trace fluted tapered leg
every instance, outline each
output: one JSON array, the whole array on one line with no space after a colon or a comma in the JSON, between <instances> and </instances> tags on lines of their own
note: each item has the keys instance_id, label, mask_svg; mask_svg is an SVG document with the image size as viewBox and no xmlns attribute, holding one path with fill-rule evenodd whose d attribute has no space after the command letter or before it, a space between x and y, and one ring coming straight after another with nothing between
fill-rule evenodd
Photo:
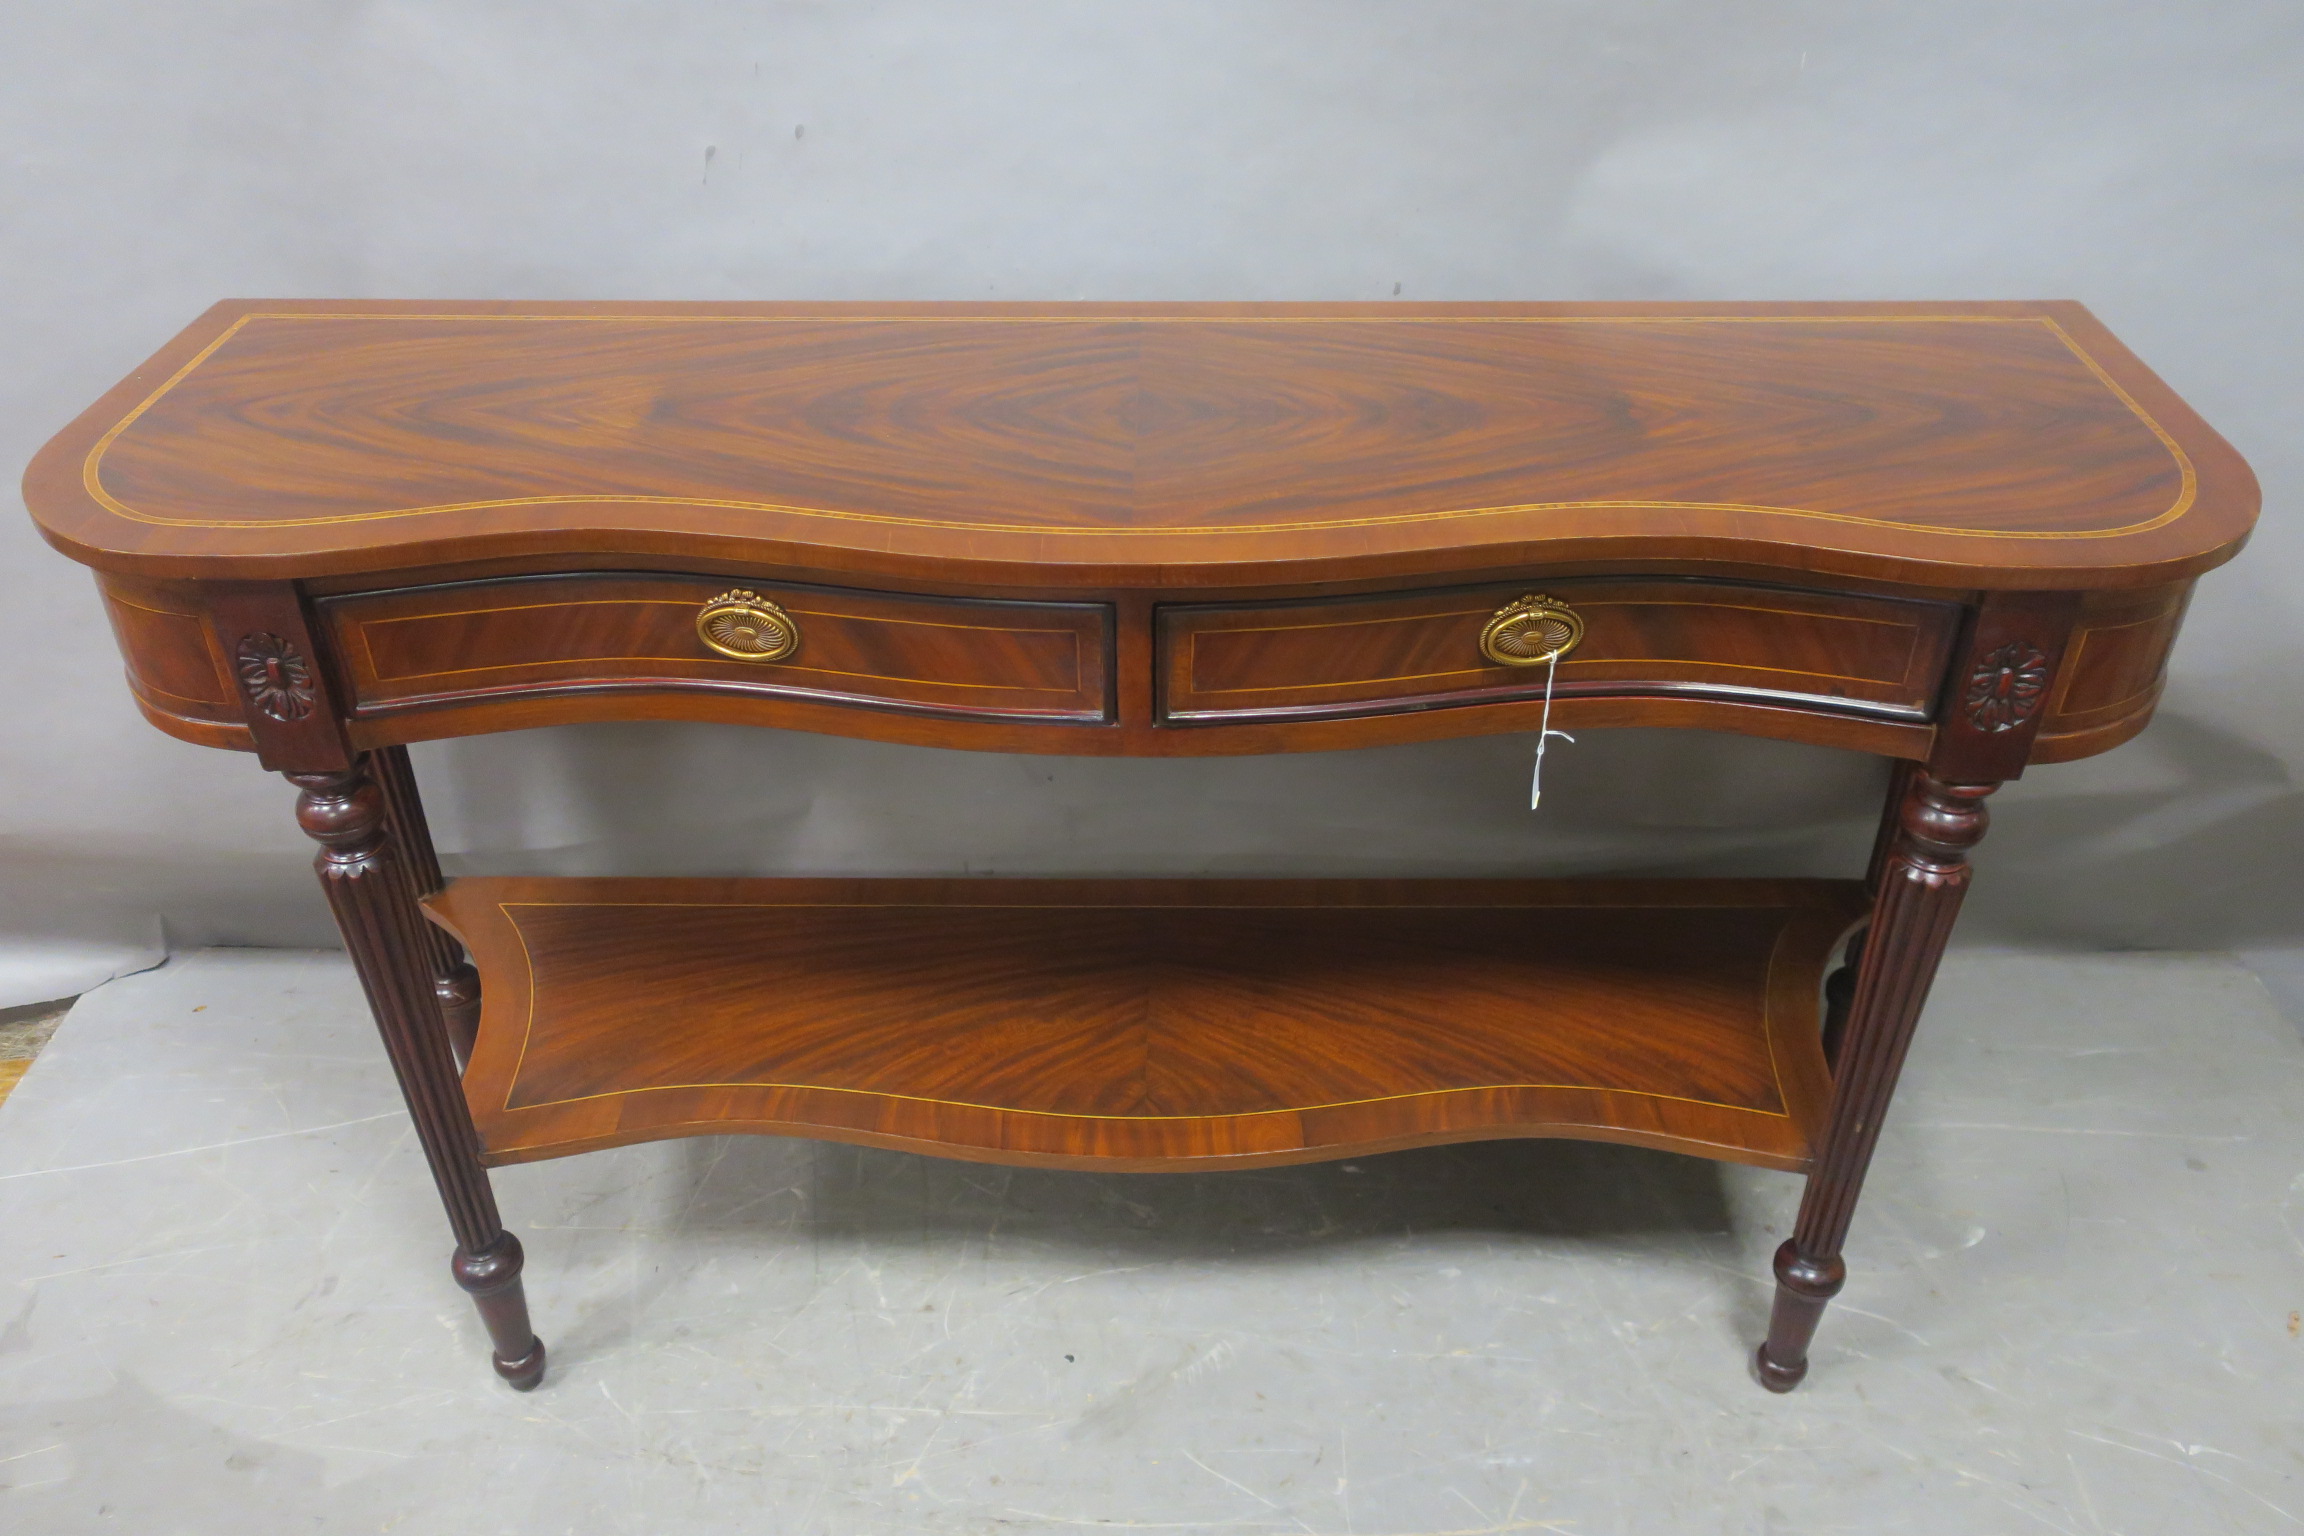
<instances>
[{"instance_id":1,"label":"fluted tapered leg","mask_svg":"<svg viewBox=\"0 0 2304 1536\"><path fill-rule=\"evenodd\" d=\"M397 865L406 873L413 899L435 895L445 884L405 747L393 746L372 752L368 759L373 777L384 794L391 835L402 853ZM456 940L438 925L423 922L440 1011L460 1071L468 1062L476 1039L481 999L479 975Z\"/></svg>"},{"instance_id":2,"label":"fluted tapered leg","mask_svg":"<svg viewBox=\"0 0 2304 1536\"><path fill-rule=\"evenodd\" d=\"M537 1386L545 1370L545 1351L530 1327L520 1276L522 1257L518 1242L501 1224L443 1021L427 924L415 905L416 879L395 839L387 796L365 755L349 771L287 774L301 789L297 813L301 828L323 847L315 865L362 983L448 1215L457 1244L451 1267L457 1282L473 1296L493 1342L495 1370L522 1391Z\"/></svg>"},{"instance_id":3,"label":"fluted tapered leg","mask_svg":"<svg viewBox=\"0 0 2304 1536\"><path fill-rule=\"evenodd\" d=\"M1897 824L1875 872L1875 907L1836 1044L1832 1110L1824 1141L1807 1184L1793 1236L1780 1247L1774 1263L1778 1286L1768 1336L1756 1355L1760 1379L1771 1391L1790 1391L1806 1374L1808 1349L1822 1312L1846 1279L1841 1251L1886 1110L1968 882L1967 854L1986 831L1985 799L1998 785L1945 783L1917 771L1901 781Z\"/></svg>"}]
</instances>

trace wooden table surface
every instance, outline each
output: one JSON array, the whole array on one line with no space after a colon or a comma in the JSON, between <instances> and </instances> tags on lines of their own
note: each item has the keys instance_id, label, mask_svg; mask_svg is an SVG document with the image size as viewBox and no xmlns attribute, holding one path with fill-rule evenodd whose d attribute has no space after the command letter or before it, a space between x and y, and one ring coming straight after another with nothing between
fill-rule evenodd
<instances>
[{"instance_id":1,"label":"wooden table surface","mask_svg":"<svg viewBox=\"0 0 2304 1536\"><path fill-rule=\"evenodd\" d=\"M1630 557L1742 560L1851 576L1970 587L2150 585L2196 573L2231 553L2253 517L2257 492L2243 461L2078 304L1280 305L497 304L234 301L218 305L55 440L33 465L26 493L51 540L99 568L158 576L319 576L532 554L723 557L806 568L1015 585L1231 585Z\"/></svg>"}]
</instances>

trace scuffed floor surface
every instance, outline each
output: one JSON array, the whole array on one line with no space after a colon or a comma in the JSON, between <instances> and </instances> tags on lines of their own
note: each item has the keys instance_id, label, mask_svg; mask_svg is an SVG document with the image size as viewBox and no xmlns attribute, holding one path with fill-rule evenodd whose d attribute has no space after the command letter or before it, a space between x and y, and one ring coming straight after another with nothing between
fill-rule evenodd
<instances>
[{"instance_id":1,"label":"scuffed floor surface","mask_svg":"<svg viewBox=\"0 0 2304 1536\"><path fill-rule=\"evenodd\" d=\"M2304 1524L2304 1046L2247 972L2219 957L1960 955L1938 989L1856 1227L1847 1292L1826 1319L1809 1385L1786 1400L1759 1391L1745 1364L1764 1317L1766 1260L1795 1206L1796 1178L1569 1142L1492 1144L1277 1171L1158 1178L1014 1171L811 1143L711 1138L500 1171L554 1375L529 1398L494 1383L475 1316L447 1277L445 1224L341 957L217 951L105 986L76 1009L0 1116L0 1524L29 1534L335 1532L834 1536L1135 1530L1388 1536L1416 1533L2281 1532Z\"/></svg>"}]
</instances>

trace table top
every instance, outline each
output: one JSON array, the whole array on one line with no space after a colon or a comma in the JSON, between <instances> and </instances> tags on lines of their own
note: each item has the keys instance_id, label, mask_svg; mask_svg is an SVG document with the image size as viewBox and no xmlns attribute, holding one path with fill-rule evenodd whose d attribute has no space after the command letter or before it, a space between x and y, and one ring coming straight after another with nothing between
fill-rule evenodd
<instances>
[{"instance_id":1,"label":"table top","mask_svg":"<svg viewBox=\"0 0 2304 1536\"><path fill-rule=\"evenodd\" d=\"M1502 570L1552 562L1729 561L1944 588L2112 588L2179 581L2235 553L2256 515L2258 490L2240 457L2076 303L1577 305L642 304L231 301L216 306L51 442L26 475L26 500L52 543L100 570L168 578L309 578L553 555L752 561L802 569L1015 586L1182 587Z\"/></svg>"}]
</instances>

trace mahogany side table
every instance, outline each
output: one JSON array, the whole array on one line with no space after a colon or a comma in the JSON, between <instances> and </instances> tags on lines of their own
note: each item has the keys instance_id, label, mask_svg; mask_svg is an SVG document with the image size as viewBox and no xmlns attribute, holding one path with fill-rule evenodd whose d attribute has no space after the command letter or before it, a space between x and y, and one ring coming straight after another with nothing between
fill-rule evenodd
<instances>
[{"instance_id":1,"label":"mahogany side table","mask_svg":"<svg viewBox=\"0 0 2304 1536\"><path fill-rule=\"evenodd\" d=\"M2147 723L2193 580L2241 547L2258 502L2243 460L2075 303L1622 305L868 305L230 301L213 308L53 440L29 468L25 497L50 542L95 569L143 713L182 740L249 751L302 788L298 813L448 1211L455 1279L476 1298L503 1378L530 1389L545 1368L486 1169L647 1139L735 1131L824 1137L986 1161L1152 1171L1279 1164L1475 1138L1575 1135L1805 1173L1758 1374L1780 1392L1801 1380L1867 1165L1999 782L2117 745ZM705 719L986 751L1163 756L1303 751L1540 728L1643 725L1742 732L1880 755L1897 764L1869 872L1847 880L442 879L404 749L411 742L572 721Z\"/></svg>"}]
</instances>

